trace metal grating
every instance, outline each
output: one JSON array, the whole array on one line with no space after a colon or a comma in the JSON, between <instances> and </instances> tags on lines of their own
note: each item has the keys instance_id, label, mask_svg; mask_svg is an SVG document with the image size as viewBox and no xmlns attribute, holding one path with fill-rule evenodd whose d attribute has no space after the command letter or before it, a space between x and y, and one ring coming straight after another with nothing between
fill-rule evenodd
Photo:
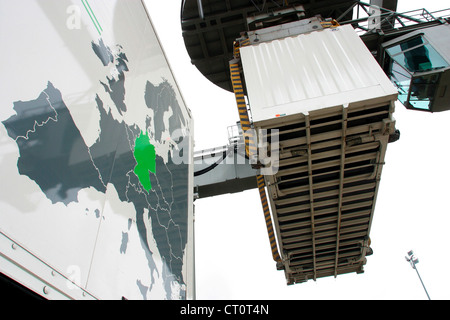
<instances>
[{"instance_id":1,"label":"metal grating","mask_svg":"<svg viewBox=\"0 0 450 320\"><path fill-rule=\"evenodd\" d=\"M288 284L303 282L312 279L352 272L363 273L363 266L366 262L366 256L371 253L369 235L387 144L395 131L392 115L394 110L393 103L360 107L336 107L311 112L307 115L299 115L297 121L266 129L279 129L280 159L278 174L271 176L265 176L277 233L278 244L284 260L284 267Z\"/></svg>"}]
</instances>

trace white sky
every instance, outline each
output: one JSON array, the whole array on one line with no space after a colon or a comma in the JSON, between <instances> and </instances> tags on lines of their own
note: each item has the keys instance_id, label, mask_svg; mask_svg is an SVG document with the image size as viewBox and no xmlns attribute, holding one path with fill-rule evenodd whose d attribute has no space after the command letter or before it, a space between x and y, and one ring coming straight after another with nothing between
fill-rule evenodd
<instances>
[{"instance_id":1,"label":"white sky","mask_svg":"<svg viewBox=\"0 0 450 320\"><path fill-rule=\"evenodd\" d=\"M431 114L406 110L402 105L398 103L394 116L401 133L400 140L388 146L371 233L373 255L368 257L364 273L343 275L336 278L330 277L291 286L286 285L284 272L276 270L271 254L264 218L257 189L241 193L197 200L195 205L196 299L396 299L428 299L416 273L405 259L407 252L412 249L420 261L417 266L431 299L450 299L450 279L446 273L450 265L450 255L445 250L449 248L450 204L450 112ZM238 114L233 94L218 88L201 75L191 63L183 42L180 22L181 0L145 0L148 9L186 103L194 115L196 151L227 144L227 127L238 122ZM424 7L430 12L450 7L449 1L435 0L424 1L400 0L398 11L403 12Z\"/></svg>"}]
</instances>

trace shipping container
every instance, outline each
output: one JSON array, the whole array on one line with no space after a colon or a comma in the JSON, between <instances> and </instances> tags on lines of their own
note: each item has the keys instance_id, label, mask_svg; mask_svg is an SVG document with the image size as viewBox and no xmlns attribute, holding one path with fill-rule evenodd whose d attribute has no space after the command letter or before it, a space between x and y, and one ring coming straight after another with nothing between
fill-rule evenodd
<instances>
[{"instance_id":1,"label":"shipping container","mask_svg":"<svg viewBox=\"0 0 450 320\"><path fill-rule=\"evenodd\" d=\"M331 28L241 47L240 53L251 118L255 132L266 132L266 145L259 141L259 145L272 150L270 163L260 158L261 163L272 168L269 174L264 175L280 258L277 268L284 269L288 285L318 278L353 272L361 273L366 262L366 256L372 254L370 232L387 145L398 138L393 115L397 91L354 30L350 25ZM269 145L275 142L279 145L277 158Z\"/></svg>"}]
</instances>

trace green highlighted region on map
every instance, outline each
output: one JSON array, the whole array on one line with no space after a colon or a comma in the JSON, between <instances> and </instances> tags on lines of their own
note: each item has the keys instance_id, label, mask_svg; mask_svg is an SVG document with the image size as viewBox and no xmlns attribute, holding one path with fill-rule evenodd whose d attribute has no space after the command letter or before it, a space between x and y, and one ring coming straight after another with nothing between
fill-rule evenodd
<instances>
[{"instance_id":1,"label":"green highlighted region on map","mask_svg":"<svg viewBox=\"0 0 450 320\"><path fill-rule=\"evenodd\" d=\"M150 172L155 173L156 171L156 156L155 147L151 144L147 133L141 132L135 143L134 157L135 157L137 164L134 169L134 173L138 176L140 182L146 191L149 192L152 187L150 177Z\"/></svg>"}]
</instances>

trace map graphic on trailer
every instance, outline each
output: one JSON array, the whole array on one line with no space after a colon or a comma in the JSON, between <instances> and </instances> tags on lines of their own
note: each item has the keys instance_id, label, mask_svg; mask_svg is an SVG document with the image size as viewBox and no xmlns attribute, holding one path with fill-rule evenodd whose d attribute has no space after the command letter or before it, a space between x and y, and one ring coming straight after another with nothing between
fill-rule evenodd
<instances>
[{"instance_id":1,"label":"map graphic on trailer","mask_svg":"<svg viewBox=\"0 0 450 320\"><path fill-rule=\"evenodd\" d=\"M145 253L152 282L148 288L137 279L136 284L145 300L155 281L154 274L163 279L167 299L172 299L172 282L177 282L182 288L185 283L182 272L184 251L187 243L188 179L188 164L180 163L175 164L170 151L165 155L158 154L151 140L163 144L163 133L172 132L187 126L174 90L166 79L156 86L147 80L145 91L142 95L147 107L153 111L153 120L147 115L146 128L140 128L136 125L128 125L125 121L114 118L111 111L97 94L95 100L96 107L100 115L98 139L90 147L86 144L58 88L49 80L46 88L41 91L33 101L15 101L13 107L16 114L1 122L7 130L8 136L16 142L20 153L17 165L20 174L28 177L36 183L48 199L54 204L62 203L66 206L78 200L77 196L79 191L86 188L93 188L105 194L109 184L113 185L117 191L120 201L133 204L136 211L136 224L140 237L141 245ZM99 81L121 116L127 112L125 83L128 70L128 58L120 45L114 50L105 45L102 39L91 43L92 54L98 56L98 62L106 67L115 68L115 74ZM151 230L161 257L164 262L161 270L157 269L147 238L149 220L151 223ZM123 254L127 252L128 235L125 231L122 235L122 245L116 250ZM170 110L172 114L168 121L164 121L165 114ZM180 143L189 137L180 136L174 144ZM180 298L186 298L186 292L181 289ZM100 218L98 209L95 215ZM128 230L132 223L129 219ZM150 123L155 123L152 130Z\"/></svg>"}]
</instances>

